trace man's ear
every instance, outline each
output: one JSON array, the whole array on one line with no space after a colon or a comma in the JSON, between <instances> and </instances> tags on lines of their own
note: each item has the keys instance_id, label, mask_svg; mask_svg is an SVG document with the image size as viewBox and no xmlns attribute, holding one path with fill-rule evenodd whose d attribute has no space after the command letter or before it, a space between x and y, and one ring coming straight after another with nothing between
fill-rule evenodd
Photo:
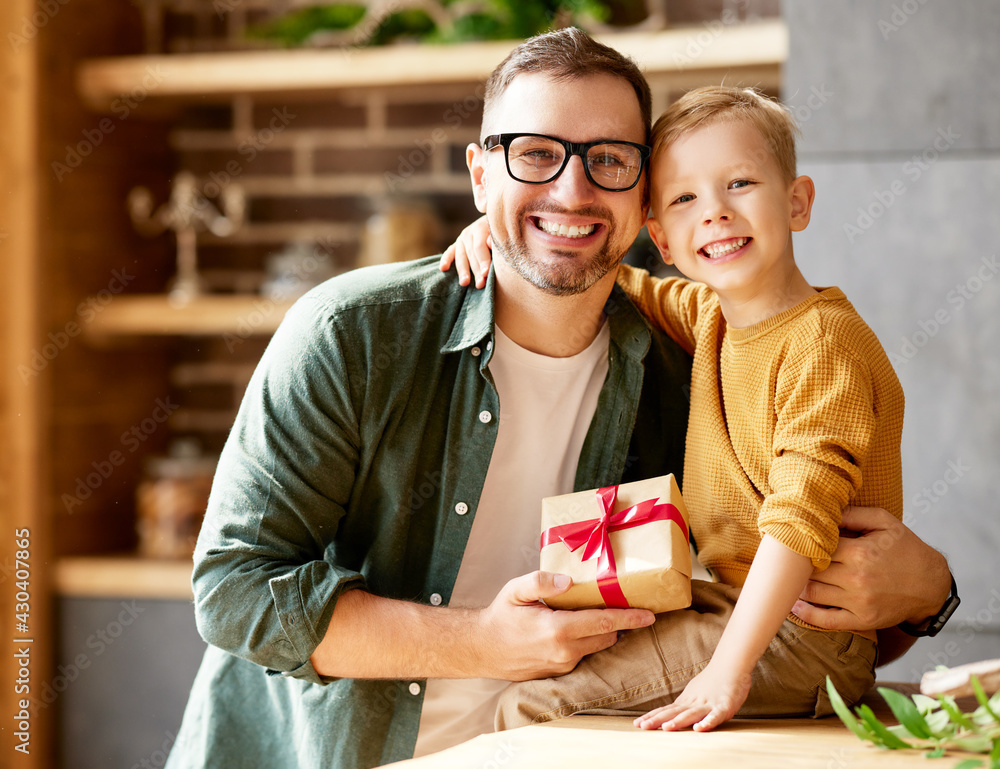
<instances>
[{"instance_id":1,"label":"man's ear","mask_svg":"<svg viewBox=\"0 0 1000 769\"><path fill-rule=\"evenodd\" d=\"M466 155L467 165L469 169L472 183L475 204L479 213L486 213L486 204L487 200L486 189L487 178L485 165L486 159L486 153L478 144L472 143L467 146Z\"/></svg>"},{"instance_id":2,"label":"man's ear","mask_svg":"<svg viewBox=\"0 0 1000 769\"><path fill-rule=\"evenodd\" d=\"M792 181L789 191L791 207L791 218L790 227L791 231L796 232L804 230L809 223L811 215L811 209L815 199L815 186L812 179L807 176L800 176Z\"/></svg>"},{"instance_id":3,"label":"man's ear","mask_svg":"<svg viewBox=\"0 0 1000 769\"><path fill-rule=\"evenodd\" d=\"M659 251L662 259L667 264L673 264L669 249L664 232L655 218L649 217L646 222L646 227L651 239Z\"/></svg>"}]
</instances>

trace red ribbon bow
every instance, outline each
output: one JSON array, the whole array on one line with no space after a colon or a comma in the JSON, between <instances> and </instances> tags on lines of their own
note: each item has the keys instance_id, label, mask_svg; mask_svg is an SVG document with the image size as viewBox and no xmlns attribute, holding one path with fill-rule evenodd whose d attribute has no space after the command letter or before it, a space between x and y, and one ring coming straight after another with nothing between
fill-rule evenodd
<instances>
[{"instance_id":1,"label":"red ribbon bow","mask_svg":"<svg viewBox=\"0 0 1000 769\"><path fill-rule=\"evenodd\" d=\"M599 590L608 608L629 608L629 604L620 586L609 536L611 532L623 530L656 521L672 521L678 525L686 540L688 536L687 526L679 510L672 503L656 504L656 499L645 500L619 513L612 513L616 501L618 489L617 485L596 490L602 512L599 518L555 526L544 531L541 536L541 547L562 541L571 552L583 547L582 562L598 557L597 581Z\"/></svg>"}]
</instances>

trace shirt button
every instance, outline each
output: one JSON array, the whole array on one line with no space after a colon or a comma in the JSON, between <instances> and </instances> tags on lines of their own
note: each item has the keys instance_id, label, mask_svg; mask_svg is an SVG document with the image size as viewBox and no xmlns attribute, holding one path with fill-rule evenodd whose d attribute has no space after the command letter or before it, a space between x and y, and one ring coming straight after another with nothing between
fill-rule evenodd
<instances>
[{"instance_id":1,"label":"shirt button","mask_svg":"<svg viewBox=\"0 0 1000 769\"><path fill-rule=\"evenodd\" d=\"M455 511L458 515L464 515L468 513L469 508L467 504L463 502L456 504Z\"/></svg>"},{"instance_id":2,"label":"shirt button","mask_svg":"<svg viewBox=\"0 0 1000 769\"><path fill-rule=\"evenodd\" d=\"M442 596L437 593L433 593L430 597L430 601L431 605L436 606L440 606L442 603Z\"/></svg>"},{"instance_id":3,"label":"shirt button","mask_svg":"<svg viewBox=\"0 0 1000 769\"><path fill-rule=\"evenodd\" d=\"M410 694L415 696L420 694L421 688L419 684L415 682L410 683L408 689Z\"/></svg>"},{"instance_id":4,"label":"shirt button","mask_svg":"<svg viewBox=\"0 0 1000 769\"><path fill-rule=\"evenodd\" d=\"M481 353L481 350L478 346L471 349L471 353L474 357L478 357Z\"/></svg>"},{"instance_id":5,"label":"shirt button","mask_svg":"<svg viewBox=\"0 0 1000 769\"><path fill-rule=\"evenodd\" d=\"M490 422L492 418L491 412L483 410L485 411L480 412L479 417L480 421L485 424Z\"/></svg>"}]
</instances>

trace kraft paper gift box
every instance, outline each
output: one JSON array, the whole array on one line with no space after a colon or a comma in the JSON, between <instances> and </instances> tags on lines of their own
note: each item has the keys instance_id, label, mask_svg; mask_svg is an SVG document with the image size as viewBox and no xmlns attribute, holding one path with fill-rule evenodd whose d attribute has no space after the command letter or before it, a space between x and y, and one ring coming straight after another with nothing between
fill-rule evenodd
<instances>
[{"instance_id":1,"label":"kraft paper gift box","mask_svg":"<svg viewBox=\"0 0 1000 769\"><path fill-rule=\"evenodd\" d=\"M669 475L612 487L545 498L542 502L542 530L540 564L541 570L570 575L574 585L565 593L545 602L554 609L573 609L612 607L645 608L657 613L687 607L691 602L691 554L688 537L688 515L674 477Z\"/></svg>"}]
</instances>

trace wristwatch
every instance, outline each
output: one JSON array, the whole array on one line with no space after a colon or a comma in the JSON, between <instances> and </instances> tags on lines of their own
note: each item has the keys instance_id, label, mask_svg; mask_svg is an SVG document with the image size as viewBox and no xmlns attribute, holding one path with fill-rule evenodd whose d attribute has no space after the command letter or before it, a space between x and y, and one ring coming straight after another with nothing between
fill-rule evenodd
<instances>
[{"instance_id":1,"label":"wristwatch","mask_svg":"<svg viewBox=\"0 0 1000 769\"><path fill-rule=\"evenodd\" d=\"M960 604L960 598L958 594L955 578L951 574L951 590L948 598L938 613L918 625L904 622L897 626L906 634L917 637L935 637L945 625Z\"/></svg>"}]
</instances>

